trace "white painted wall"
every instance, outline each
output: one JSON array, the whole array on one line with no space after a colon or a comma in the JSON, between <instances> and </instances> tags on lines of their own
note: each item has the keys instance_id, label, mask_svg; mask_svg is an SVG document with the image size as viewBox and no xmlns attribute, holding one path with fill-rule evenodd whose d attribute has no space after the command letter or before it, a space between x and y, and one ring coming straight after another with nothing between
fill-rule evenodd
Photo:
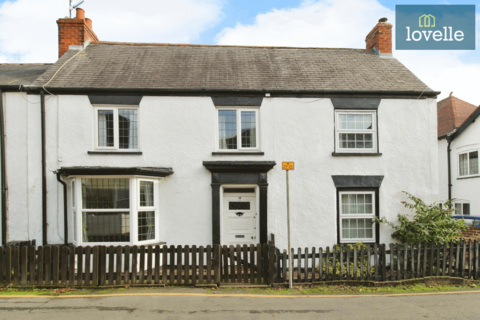
<instances>
[{"instance_id":1,"label":"white painted wall","mask_svg":"<svg viewBox=\"0 0 480 320\"><path fill-rule=\"evenodd\" d=\"M48 237L50 243L63 243L63 216L62 189L52 172L62 166L172 166L175 172L160 183L160 240L167 241L167 245L190 244L203 245L210 244L212 237L211 214L211 173L202 166L202 161L215 160L254 160L277 161L277 166L268 173L268 232L275 234L278 248L287 247L286 227L285 172L281 170L281 161L295 161L295 171L290 173L293 247L324 246L336 244L336 192L331 175L385 175L380 191L380 216L395 220L398 213L407 213L400 202L406 198L400 191L408 191L428 202L438 201L438 157L436 131L436 100L415 100L386 99L381 102L378 112L379 138L381 157L331 157L334 146L334 110L330 99L280 98L265 98L260 109L260 144L265 156L212 156L215 146L216 110L210 97L144 97L139 108L139 140L142 156L108 155L87 155L93 148L93 109L87 96L48 97L47 105ZM25 98L38 103L38 96L8 93L6 106L7 136L7 176L9 187L9 240L36 239L41 245L41 191L40 104L26 104ZM381 226L381 242L391 242L389 228Z\"/></svg>"},{"instance_id":2,"label":"white painted wall","mask_svg":"<svg viewBox=\"0 0 480 320\"><path fill-rule=\"evenodd\" d=\"M468 151L480 150L480 126L477 120L468 126L463 132L452 141L451 146L451 168L452 190L452 198L456 199L460 202L470 202L470 215L480 216L480 177L464 178L459 178L459 154ZM447 144L446 139L438 141L439 163L439 175L440 179L439 192L439 201L445 201L448 197L448 174L447 151Z\"/></svg>"}]
</instances>

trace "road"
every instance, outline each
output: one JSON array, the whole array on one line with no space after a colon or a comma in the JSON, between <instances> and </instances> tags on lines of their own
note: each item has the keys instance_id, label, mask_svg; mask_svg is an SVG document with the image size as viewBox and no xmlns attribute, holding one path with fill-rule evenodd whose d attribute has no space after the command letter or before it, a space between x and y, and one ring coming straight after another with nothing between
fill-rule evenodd
<instances>
[{"instance_id":1,"label":"road","mask_svg":"<svg viewBox=\"0 0 480 320\"><path fill-rule=\"evenodd\" d=\"M238 295L207 295L203 294L193 295L177 294L121 296L102 296L75 298L0 298L0 320L44 319L52 320L63 319L101 320L110 319L182 319L186 318L207 319L340 319L480 319L480 309L479 304L480 292L467 293L399 296L309 297L289 297Z\"/></svg>"}]
</instances>

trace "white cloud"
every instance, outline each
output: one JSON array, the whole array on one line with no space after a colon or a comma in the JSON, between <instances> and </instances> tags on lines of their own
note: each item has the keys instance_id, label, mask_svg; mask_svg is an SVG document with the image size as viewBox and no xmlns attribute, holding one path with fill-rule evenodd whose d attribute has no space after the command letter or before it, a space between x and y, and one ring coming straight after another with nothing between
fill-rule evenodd
<instances>
[{"instance_id":1,"label":"white cloud","mask_svg":"<svg viewBox=\"0 0 480 320\"><path fill-rule=\"evenodd\" d=\"M271 11L257 16L254 23L250 25L238 24L233 28L226 28L218 34L217 39L218 44L252 45L324 47L365 48L365 37L381 17L386 17L394 24L395 13L375 0L320 0L318 1L305 1L299 7ZM475 80L480 71L480 52L450 51L394 51L394 56L405 65L430 87L438 91L442 91L440 99L446 96L453 90L455 96L476 105L480 104L480 97ZM480 18L477 17L477 26L479 26Z\"/></svg>"},{"instance_id":2,"label":"white cloud","mask_svg":"<svg viewBox=\"0 0 480 320\"><path fill-rule=\"evenodd\" d=\"M382 17L393 18L393 12L384 7L374 0L326 0L324 1L305 1L297 8L281 9L258 15L254 24L250 25L237 24L234 28L226 28L219 34L217 39L219 44L257 45L321 46L326 47L353 47L360 48L364 47L365 30L370 30L377 20Z\"/></svg>"},{"instance_id":3,"label":"white cloud","mask_svg":"<svg viewBox=\"0 0 480 320\"><path fill-rule=\"evenodd\" d=\"M93 28L100 40L128 42L160 42L187 43L197 39L200 34L209 27L218 22L221 15L221 0L146 0L138 1L116 0L87 0L81 7L85 9L87 17L93 19ZM0 62L53 62L57 60L58 50L58 32L56 20L68 16L68 1L64 0L10 0L0 5Z\"/></svg>"}]
</instances>

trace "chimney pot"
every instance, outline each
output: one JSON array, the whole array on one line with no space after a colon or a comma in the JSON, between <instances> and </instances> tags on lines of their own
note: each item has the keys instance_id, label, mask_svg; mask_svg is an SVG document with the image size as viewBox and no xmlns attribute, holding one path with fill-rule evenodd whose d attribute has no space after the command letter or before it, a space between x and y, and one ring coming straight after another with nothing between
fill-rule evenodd
<instances>
[{"instance_id":1,"label":"chimney pot","mask_svg":"<svg viewBox=\"0 0 480 320\"><path fill-rule=\"evenodd\" d=\"M83 9L79 8L77 8L76 11L76 19L85 19L85 11Z\"/></svg>"},{"instance_id":2,"label":"chimney pot","mask_svg":"<svg viewBox=\"0 0 480 320\"><path fill-rule=\"evenodd\" d=\"M383 23L388 21L388 20L385 16L384 18L381 18L380 17L379 22Z\"/></svg>"},{"instance_id":3,"label":"chimney pot","mask_svg":"<svg viewBox=\"0 0 480 320\"><path fill-rule=\"evenodd\" d=\"M85 21L88 27L92 30L93 30L92 24L92 20L88 18L85 18Z\"/></svg>"}]
</instances>

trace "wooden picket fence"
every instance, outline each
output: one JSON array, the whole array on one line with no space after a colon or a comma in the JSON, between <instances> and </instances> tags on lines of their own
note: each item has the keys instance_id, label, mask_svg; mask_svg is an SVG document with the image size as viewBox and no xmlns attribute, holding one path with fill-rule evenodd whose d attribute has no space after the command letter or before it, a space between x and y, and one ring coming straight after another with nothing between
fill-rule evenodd
<instances>
[{"instance_id":1,"label":"wooden picket fence","mask_svg":"<svg viewBox=\"0 0 480 320\"><path fill-rule=\"evenodd\" d=\"M187 285L198 286L244 284L261 286L289 282L288 258L293 257L293 283L311 283L336 280L353 280L390 281L421 278L431 276L446 276L480 280L479 257L479 242L462 240L455 243L441 244L402 244L373 244L337 245L330 248L293 249L289 256L286 250L280 252L270 240L268 244L225 246L216 245L212 246L114 246L74 247L44 246L0 247L0 286L23 287L33 286L41 287L149 286L162 285Z\"/></svg>"},{"instance_id":2,"label":"wooden picket fence","mask_svg":"<svg viewBox=\"0 0 480 320\"><path fill-rule=\"evenodd\" d=\"M116 246L72 247L46 246L0 247L0 285L17 287L34 286L61 287L124 286L187 285L200 286L224 283L238 283L263 284L273 280L268 271L274 267L273 262L274 246L272 241L271 244L229 247L217 245L211 246L147 246Z\"/></svg>"},{"instance_id":3,"label":"wooden picket fence","mask_svg":"<svg viewBox=\"0 0 480 320\"><path fill-rule=\"evenodd\" d=\"M384 244L362 245L336 245L331 250L327 246L325 250L319 248L317 253L316 248L305 248L303 252L299 247L296 253L293 248L290 256L285 249L282 254L277 248L276 253L275 283L285 283L289 281L288 258L293 257L293 275L292 279L294 283L342 280L393 281L420 278L431 276L446 276L480 280L479 258L479 241L462 240L455 243L441 244L428 243L414 244L389 244L388 249Z\"/></svg>"}]
</instances>

